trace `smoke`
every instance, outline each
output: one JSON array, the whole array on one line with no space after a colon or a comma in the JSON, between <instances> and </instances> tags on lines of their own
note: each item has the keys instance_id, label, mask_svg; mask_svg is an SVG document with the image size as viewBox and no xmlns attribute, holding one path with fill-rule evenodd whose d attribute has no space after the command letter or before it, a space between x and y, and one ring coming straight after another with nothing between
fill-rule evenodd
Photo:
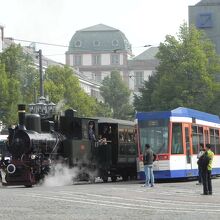
<instances>
[{"instance_id":1,"label":"smoke","mask_svg":"<svg viewBox=\"0 0 220 220\"><path fill-rule=\"evenodd\" d=\"M60 112L62 108L65 104L66 103L66 99L63 99L59 101L56 105L56 113Z\"/></svg>"},{"instance_id":2,"label":"smoke","mask_svg":"<svg viewBox=\"0 0 220 220\"><path fill-rule=\"evenodd\" d=\"M55 186L59 186L72 185L73 183L74 178L76 178L78 174L78 169L76 168L69 169L66 165L62 164L57 164L55 165L54 165L50 172L44 179L42 183L42 186L51 187Z\"/></svg>"}]
</instances>

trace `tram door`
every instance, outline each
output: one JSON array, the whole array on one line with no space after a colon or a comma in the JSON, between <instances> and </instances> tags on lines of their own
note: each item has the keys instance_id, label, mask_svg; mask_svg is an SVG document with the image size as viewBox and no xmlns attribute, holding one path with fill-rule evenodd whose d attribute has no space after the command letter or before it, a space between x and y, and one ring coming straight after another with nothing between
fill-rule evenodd
<instances>
[{"instance_id":1,"label":"tram door","mask_svg":"<svg viewBox=\"0 0 220 220\"><path fill-rule=\"evenodd\" d=\"M184 140L183 142L185 150L186 160L186 169L189 170L187 169L192 169L192 142L190 134L190 130L191 128L189 124L183 124L183 140Z\"/></svg>"}]
</instances>

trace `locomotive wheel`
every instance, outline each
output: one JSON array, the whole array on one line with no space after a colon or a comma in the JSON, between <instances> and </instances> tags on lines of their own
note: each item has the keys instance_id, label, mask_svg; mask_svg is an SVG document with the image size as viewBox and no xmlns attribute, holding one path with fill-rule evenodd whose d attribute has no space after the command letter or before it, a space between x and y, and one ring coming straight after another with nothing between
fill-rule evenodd
<instances>
[{"instance_id":1,"label":"locomotive wheel","mask_svg":"<svg viewBox=\"0 0 220 220\"><path fill-rule=\"evenodd\" d=\"M117 178L116 176L112 176L111 178L112 182L116 182Z\"/></svg>"},{"instance_id":2,"label":"locomotive wheel","mask_svg":"<svg viewBox=\"0 0 220 220\"><path fill-rule=\"evenodd\" d=\"M108 181L108 176L103 176L102 178L103 182L107 183Z\"/></svg>"},{"instance_id":3,"label":"locomotive wheel","mask_svg":"<svg viewBox=\"0 0 220 220\"><path fill-rule=\"evenodd\" d=\"M25 185L26 188L31 188L33 186L31 185Z\"/></svg>"},{"instance_id":4,"label":"locomotive wheel","mask_svg":"<svg viewBox=\"0 0 220 220\"><path fill-rule=\"evenodd\" d=\"M92 176L90 176L89 181L91 183L95 183L95 180L96 178Z\"/></svg>"},{"instance_id":5,"label":"locomotive wheel","mask_svg":"<svg viewBox=\"0 0 220 220\"><path fill-rule=\"evenodd\" d=\"M123 181L128 181L128 175L123 175L122 177Z\"/></svg>"}]
</instances>

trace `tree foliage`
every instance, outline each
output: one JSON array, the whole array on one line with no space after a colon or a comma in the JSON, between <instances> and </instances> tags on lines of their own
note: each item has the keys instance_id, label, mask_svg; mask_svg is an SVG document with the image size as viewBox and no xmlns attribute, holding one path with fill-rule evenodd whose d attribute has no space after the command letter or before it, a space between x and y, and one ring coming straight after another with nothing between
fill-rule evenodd
<instances>
[{"instance_id":1,"label":"tree foliage","mask_svg":"<svg viewBox=\"0 0 220 220\"><path fill-rule=\"evenodd\" d=\"M112 115L114 118L125 119L131 119L133 115L133 109L131 105L129 103L130 92L128 88L124 82L123 81L120 75L117 71L112 71L110 77L107 77L103 80L102 85L100 88L101 94L104 99L105 103L109 105L109 106L112 110Z\"/></svg>"},{"instance_id":2,"label":"tree foliage","mask_svg":"<svg viewBox=\"0 0 220 220\"><path fill-rule=\"evenodd\" d=\"M184 23L180 28L180 29L177 39L172 36L166 36L165 42L160 44L157 56L159 60L159 65L155 74L150 77L149 81L145 82L144 87L140 91L141 96L135 96L134 103L136 110L141 111L170 110L180 106L185 107L192 108L213 113L219 113L219 108L218 110L214 107L220 90L219 83L215 81L216 74L220 73L220 60L215 51L213 44L205 37L204 33L197 30L193 26L189 28Z\"/></svg>"},{"instance_id":3,"label":"tree foliage","mask_svg":"<svg viewBox=\"0 0 220 220\"><path fill-rule=\"evenodd\" d=\"M111 118L113 117L113 113L112 113L111 109L107 103L99 102L97 101L96 116L101 117L107 117Z\"/></svg>"},{"instance_id":4,"label":"tree foliage","mask_svg":"<svg viewBox=\"0 0 220 220\"><path fill-rule=\"evenodd\" d=\"M46 78L44 82L44 84L45 92L54 103L58 103L57 107L62 109L71 108L77 110L77 114L80 116L94 116L96 112L97 105L95 99L86 94L80 86L78 78L73 74L73 70L70 68L66 66L62 67L58 66L50 66L46 71Z\"/></svg>"},{"instance_id":5,"label":"tree foliage","mask_svg":"<svg viewBox=\"0 0 220 220\"><path fill-rule=\"evenodd\" d=\"M9 78L12 79L19 81L18 83L20 88L19 90L20 92L20 99L19 101L26 103L30 103L33 99L34 94L33 89L37 84L39 76L38 70L36 68L34 64L33 58L28 54L30 53L24 53L24 52L21 46L13 44L5 50L0 56L1 62L5 64L5 70Z\"/></svg>"},{"instance_id":6,"label":"tree foliage","mask_svg":"<svg viewBox=\"0 0 220 220\"><path fill-rule=\"evenodd\" d=\"M0 54L0 61L1 65L0 69L1 81L1 106L1 120L6 123L9 124L15 123L17 120L17 104L22 102L23 103L30 103L33 99L34 94L32 91L33 85L35 81L33 80L36 76L37 71L34 67L32 59L28 55L24 53L20 45L16 45L12 44Z\"/></svg>"}]
</instances>

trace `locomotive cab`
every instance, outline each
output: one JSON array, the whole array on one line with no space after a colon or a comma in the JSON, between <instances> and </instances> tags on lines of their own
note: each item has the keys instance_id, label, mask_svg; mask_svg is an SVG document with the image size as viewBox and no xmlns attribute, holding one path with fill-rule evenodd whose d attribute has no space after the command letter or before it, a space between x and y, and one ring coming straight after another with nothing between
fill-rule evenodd
<instances>
[{"instance_id":1,"label":"locomotive cab","mask_svg":"<svg viewBox=\"0 0 220 220\"><path fill-rule=\"evenodd\" d=\"M63 145L62 154L65 159L70 167L77 167L79 170L79 175L76 179L85 180L91 179L89 173L95 172L96 168L97 141L98 133L98 125L97 120L89 118L84 118L74 117L74 112L66 111L64 116L60 116L60 124L59 131L67 138L63 141ZM93 138L90 137L92 134ZM92 128L91 126L92 123Z\"/></svg>"}]
</instances>

